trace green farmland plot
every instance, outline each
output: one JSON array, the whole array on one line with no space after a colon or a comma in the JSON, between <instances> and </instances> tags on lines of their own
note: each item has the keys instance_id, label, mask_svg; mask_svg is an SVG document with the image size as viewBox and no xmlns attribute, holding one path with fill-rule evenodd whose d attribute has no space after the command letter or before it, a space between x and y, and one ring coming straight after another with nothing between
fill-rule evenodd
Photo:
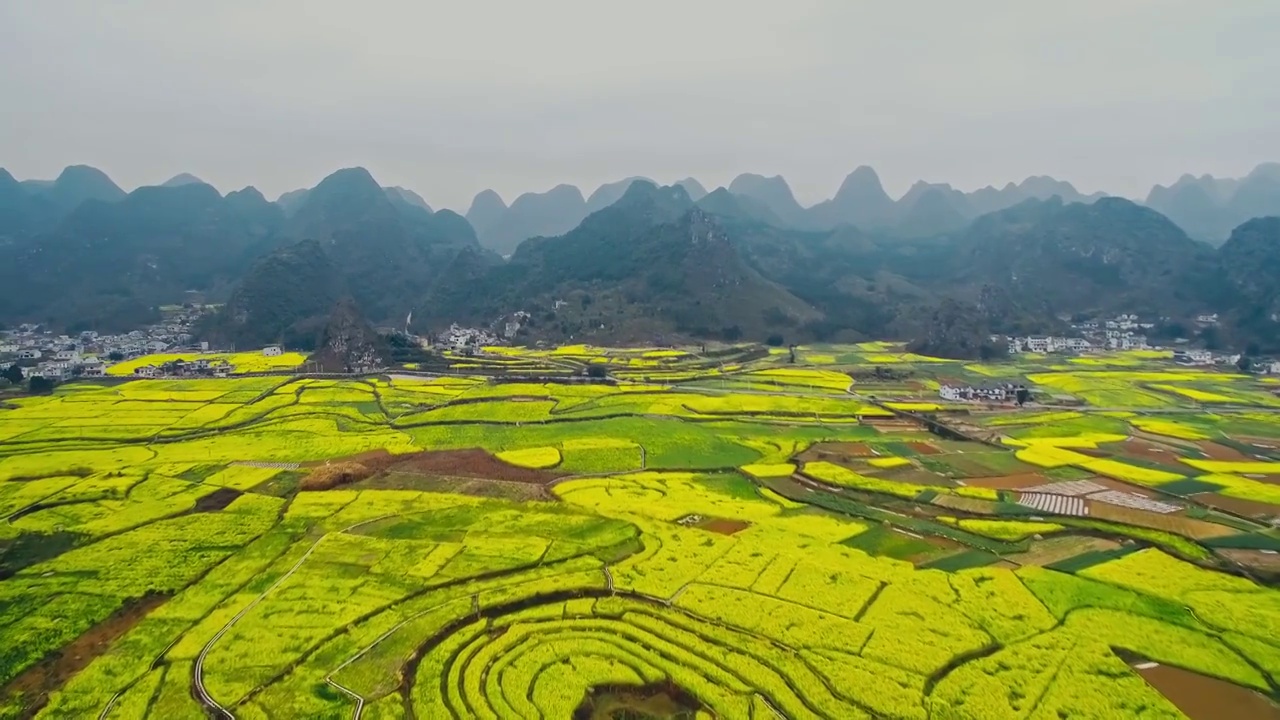
<instances>
[{"instance_id":1,"label":"green farmland plot","mask_svg":"<svg viewBox=\"0 0 1280 720\"><path fill-rule=\"evenodd\" d=\"M559 718L647 715L706 718L1183 718L1187 713L1129 666L1134 657L1210 678L1237 692L1274 699L1280 691L1280 595L1269 559L1279 544L1266 520L1277 464L1254 446L1275 423L1265 401L1239 378L1176 378L1155 359L1112 358L1118 363L963 365L913 355L893 343L799 347L796 358L742 346L711 360L690 349L490 348L479 358L445 358L464 377L268 378L71 384L0 408L0 718L173 717ZM967 374L995 378L1020 374L1090 402L1124 405L977 414L935 403L936 378ZM890 365L904 411L936 413L994 433L992 445L945 438L864 398L852 375ZM609 383L546 382L551 371L607 365ZM1056 481L1079 491L1080 506L1044 501ZM1208 413L1206 392L1237 402Z\"/></svg>"}]
</instances>

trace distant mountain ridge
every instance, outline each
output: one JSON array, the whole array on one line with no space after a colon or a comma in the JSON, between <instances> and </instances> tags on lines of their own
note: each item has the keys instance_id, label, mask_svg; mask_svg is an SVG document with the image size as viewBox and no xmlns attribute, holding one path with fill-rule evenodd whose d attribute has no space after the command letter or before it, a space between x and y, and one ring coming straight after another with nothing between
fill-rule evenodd
<instances>
[{"instance_id":1,"label":"distant mountain ridge","mask_svg":"<svg viewBox=\"0 0 1280 720\"><path fill-rule=\"evenodd\" d=\"M659 187L647 181L634 180L616 202L586 217L576 228L559 237L538 237L521 244L508 263L487 269L464 286L434 296L427 308L448 317L482 318L531 307L549 308L554 324L538 332L557 337L584 336L635 340L643 337L700 334L737 338L820 318L820 313L746 265L713 215L696 205L682 186Z\"/></svg>"},{"instance_id":2,"label":"distant mountain ridge","mask_svg":"<svg viewBox=\"0 0 1280 720\"><path fill-rule=\"evenodd\" d=\"M480 239L484 246L506 256L511 254L521 242L532 237L558 235L573 229L588 215L587 203L580 190L576 186L562 184L542 193L525 193L517 197L504 211L497 215Z\"/></svg>"},{"instance_id":3,"label":"distant mountain ridge","mask_svg":"<svg viewBox=\"0 0 1280 720\"><path fill-rule=\"evenodd\" d=\"M926 237L960 230L978 216L1011 207L1027 199L1063 198L1064 202L1094 202L1106 193L1081 194L1072 184L1043 175L965 193L947 184L918 181L901 197L894 199L885 192L875 169L861 165L846 177L832 197L807 208L797 202L785 178L744 172L726 187L735 196L750 198L746 212L784 228L822 231L848 224L866 230L912 237ZM1154 186L1143 203L1165 214L1194 238L1215 245L1222 244L1231 229L1253 217L1280 214L1280 163L1261 163L1244 179L1184 176L1170 186ZM601 185L588 196L572 185L559 185L546 192L523 193L509 206L493 191L478 193L466 215L482 245L507 256L528 237L560 235L576 226L584 217L618 200L632 182L648 179L635 176ZM33 228L46 230L86 199L118 200L125 194L101 172L88 166L70 166L54 181L23 180L17 184L31 197L44 197L44 207L0 208L0 233L11 225L29 233ZM408 188L390 186L384 190L394 200L433 213L429 202ZM311 189L305 188L282 194L276 201L288 217L297 211ZM693 177L677 181L696 202L709 194L706 188ZM196 175L182 173L165 182L167 186L202 182Z\"/></svg>"},{"instance_id":4,"label":"distant mountain ridge","mask_svg":"<svg viewBox=\"0 0 1280 720\"><path fill-rule=\"evenodd\" d=\"M493 191L478 194L466 216L432 207L408 188L381 186L364 168L339 169L314 186L269 202L252 186L223 195L191 174L125 194L104 173L74 165L53 181L21 181L0 169L0 315L1 323L37 321L68 329L127 329L156 318L157 306L195 298L227 303L227 313L207 329L211 337L236 343L307 342L339 298L348 295L372 322L426 331L452 321L491 324L520 311L518 337L556 341L588 337L604 342L683 337L760 338L764 333L802 340L896 337L972 353L974 332L1054 330L1062 316L1126 311L1184 320L1202 312L1221 312L1220 341L1278 345L1277 221L1260 217L1233 226L1228 243L1218 252L1155 210L1123 199L1079 194L1072 185L1044 176L965 193L943 183L918 182L897 201L887 195L874 169L860 166L847 176L831 200L804 209L781 176L747 175L709 193L692 177L665 188L635 176L603 185L587 197L569 184L520 196L509 206ZM1188 177L1148 198L1181 209L1266 211L1280 179L1280 165L1263 165L1239 181Z\"/></svg>"},{"instance_id":5,"label":"distant mountain ridge","mask_svg":"<svg viewBox=\"0 0 1280 720\"><path fill-rule=\"evenodd\" d=\"M845 225L917 238L958 230L979 215L1010 207L1029 198L1044 199L1057 195L1069 202L1092 202L1105 194L1080 194L1071 184L1043 176L1027 178L1020 184L1010 183L1000 190L990 187L966 194L945 184L918 182L901 198L894 200L886 193L874 169L862 165L846 178L832 199L805 208L796 199L785 178L748 173L737 176L724 191L734 198L732 204L690 177L677 182L696 203L704 200L723 209L733 205L740 213L781 228L822 231ZM616 201L632 183L648 179L633 177L599 186L584 202L577 202L582 191L564 184L546 193L525 193L509 209L491 189L477 195L467 213L483 246L509 256L524 239L564 233L588 215Z\"/></svg>"},{"instance_id":6,"label":"distant mountain ridge","mask_svg":"<svg viewBox=\"0 0 1280 720\"><path fill-rule=\"evenodd\" d=\"M1224 179L1206 175L1198 177L1186 174L1170 186L1155 185L1147 196L1145 204L1167 216L1195 238L1216 245L1223 244L1233 228L1253 218L1280 214L1280 163L1264 163L1259 165L1244 178Z\"/></svg>"},{"instance_id":7,"label":"distant mountain ridge","mask_svg":"<svg viewBox=\"0 0 1280 720\"><path fill-rule=\"evenodd\" d=\"M161 187L177 187L182 185L195 184L208 184L199 178L189 173L180 173L160 184Z\"/></svg>"}]
</instances>

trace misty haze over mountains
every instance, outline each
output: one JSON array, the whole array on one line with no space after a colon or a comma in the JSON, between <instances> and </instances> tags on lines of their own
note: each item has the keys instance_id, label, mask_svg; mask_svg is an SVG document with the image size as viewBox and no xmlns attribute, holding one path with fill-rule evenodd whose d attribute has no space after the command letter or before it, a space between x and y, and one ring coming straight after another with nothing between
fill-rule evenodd
<instances>
[{"instance_id":1,"label":"misty haze over mountains","mask_svg":"<svg viewBox=\"0 0 1280 720\"><path fill-rule=\"evenodd\" d=\"M719 190L727 191L706 201L716 207L730 201L753 218L778 227L824 231L845 224L868 230L919 238L958 230L980 215L1011 207L1025 200L1060 197L1066 202L1094 202L1106 193L1081 194L1071 183L1046 176L1033 176L1019 182L965 192L944 183L917 181L898 199L888 195L874 169L862 165L847 176L831 198L805 208L797 201L784 177L743 173L726 187L709 190L693 177L676 181L696 203ZM1262 163L1243 178L1184 175L1169 186L1155 185L1141 202L1169 217L1193 238L1216 246L1224 242L1232 229L1250 218L1280 214L1280 163ZM507 256L526 238L564 234L588 215L617 201L634 180L654 180L637 176L602 185L587 195L574 185L562 184L544 192L526 192L508 202L492 189L477 193L465 215L483 246ZM104 172L87 166L70 166L55 180L23 180L20 186L48 203L47 218L69 211L88 198L110 201L126 195ZM305 188L282 194L276 201L287 217L298 209L310 190ZM432 205L409 188L389 187L388 192L431 213ZM197 176L184 172L160 184L164 188L203 182Z\"/></svg>"},{"instance_id":2,"label":"misty haze over mountains","mask_svg":"<svg viewBox=\"0 0 1280 720\"><path fill-rule=\"evenodd\" d=\"M832 198L807 208L798 203L784 177L745 173L734 179L726 189L754 218L775 226L798 229L827 230L846 223L865 230L884 231L908 237L922 237L958 230L980 215L1011 207L1025 200L1061 197L1064 202L1094 202L1106 193L1081 194L1071 183L1037 175L999 188L989 186L967 193L944 183L917 182L897 200L886 193L875 170L862 165L847 176ZM1208 175L1198 179L1186 175L1171 188L1156 185L1144 203L1176 221L1191 237L1213 245L1221 245L1234 227L1253 217L1280 213L1280 164L1261 164L1246 178L1217 180ZM581 191L572 186L561 185L545 193L523 193L508 208L497 193L489 189L478 194L466 214L483 245L507 255L525 238L565 233L589 214L616 201L633 181L649 179L635 177L603 185L584 200ZM684 187L695 202L709 195L696 179L687 178L676 183Z\"/></svg>"},{"instance_id":3,"label":"misty haze over mountains","mask_svg":"<svg viewBox=\"0 0 1280 720\"><path fill-rule=\"evenodd\" d=\"M1070 315L1134 311L1178 322L1206 311L1223 312L1222 338L1280 346L1280 219L1280 201L1280 165L1264 164L1242 179L1188 178L1152 190L1147 207L1125 199L1079 193L1071 184L1042 176L966 193L941 183L916 182L901 198L890 198L869 166L853 170L830 199L805 208L782 177L745 174L711 192L691 177L666 187L636 176L605 184L586 195L572 184L518 196L509 205L494 191L479 192L465 216L433 206L410 188L381 186L363 167L335 171L316 185L268 201L252 187L224 195L189 173L126 193L99 169L70 166L53 181L19 181L0 169L0 242L11 261L0 268L0 322L38 321L69 329L133 327L154 317L157 306L193 297L227 305L207 336L228 342L307 345L336 301L350 295L373 322L401 325L411 312L415 330L426 331L457 321L487 325L518 311L530 314L525 335L548 340L591 337L603 343L670 337L845 339L880 337L920 340L937 353L971 353L990 332L1045 332Z\"/></svg>"}]
</instances>

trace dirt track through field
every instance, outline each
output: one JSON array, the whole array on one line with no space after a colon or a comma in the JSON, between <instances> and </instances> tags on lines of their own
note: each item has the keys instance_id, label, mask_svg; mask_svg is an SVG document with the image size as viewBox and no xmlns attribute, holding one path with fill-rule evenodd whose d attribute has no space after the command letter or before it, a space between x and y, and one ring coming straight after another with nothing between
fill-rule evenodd
<instances>
[{"instance_id":1,"label":"dirt track through field","mask_svg":"<svg viewBox=\"0 0 1280 720\"><path fill-rule=\"evenodd\" d=\"M147 614L164 603L169 596L154 594L127 604L56 653L24 671L4 686L0 696L6 698L18 695L31 698L20 717L34 717L46 704L49 693L63 686L66 681L85 668L95 659L109 649L114 642L143 620Z\"/></svg>"},{"instance_id":2,"label":"dirt track through field","mask_svg":"<svg viewBox=\"0 0 1280 720\"><path fill-rule=\"evenodd\" d=\"M234 625L293 575L305 562L328 534L316 540L290 569L234 616L205 644L193 665L192 674L192 690L197 700L201 702L207 710L216 716L233 720L235 715L211 696L203 682L203 666L208 655L214 646ZM385 515L361 521L337 531L344 534L357 527L390 517L390 515Z\"/></svg>"}]
</instances>

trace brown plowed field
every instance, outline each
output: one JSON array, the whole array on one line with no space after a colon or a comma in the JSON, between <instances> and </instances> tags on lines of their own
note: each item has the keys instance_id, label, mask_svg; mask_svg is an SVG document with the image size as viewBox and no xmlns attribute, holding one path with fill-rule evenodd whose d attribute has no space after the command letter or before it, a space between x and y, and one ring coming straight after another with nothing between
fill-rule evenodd
<instances>
[{"instance_id":1,"label":"brown plowed field","mask_svg":"<svg viewBox=\"0 0 1280 720\"><path fill-rule=\"evenodd\" d=\"M1217 553L1235 562L1255 570L1271 573L1280 574L1280 554L1265 553L1259 550L1243 549L1217 549Z\"/></svg>"},{"instance_id":2,"label":"brown plowed field","mask_svg":"<svg viewBox=\"0 0 1280 720\"><path fill-rule=\"evenodd\" d=\"M738 520L715 518L702 522L698 527L702 529L726 535L732 535L745 529L750 527L750 523Z\"/></svg>"},{"instance_id":3,"label":"brown plowed field","mask_svg":"<svg viewBox=\"0 0 1280 720\"><path fill-rule=\"evenodd\" d=\"M1246 517L1257 519L1264 519L1280 516L1280 508L1274 505L1226 496L1216 493L1198 493L1191 497L1198 502Z\"/></svg>"},{"instance_id":4,"label":"brown plowed field","mask_svg":"<svg viewBox=\"0 0 1280 720\"><path fill-rule=\"evenodd\" d=\"M915 452L921 455L931 455L940 454L941 451L936 447L928 443L916 441L906 442L905 445Z\"/></svg>"},{"instance_id":5,"label":"brown plowed field","mask_svg":"<svg viewBox=\"0 0 1280 720\"><path fill-rule=\"evenodd\" d=\"M1210 441L1201 441L1196 443L1197 447L1211 459L1221 461L1255 461L1256 458L1241 452L1233 448Z\"/></svg>"},{"instance_id":6,"label":"brown plowed field","mask_svg":"<svg viewBox=\"0 0 1280 720\"><path fill-rule=\"evenodd\" d=\"M1241 436L1234 439L1256 447L1261 454L1267 454L1275 456L1280 456L1280 440L1273 438L1266 438L1245 436Z\"/></svg>"},{"instance_id":7,"label":"brown plowed field","mask_svg":"<svg viewBox=\"0 0 1280 720\"><path fill-rule=\"evenodd\" d=\"M502 480L535 484L546 484L564 474L552 471L518 467L503 462L483 450L469 448L468 450L430 451L399 456L400 460L389 467L390 471Z\"/></svg>"},{"instance_id":8,"label":"brown plowed field","mask_svg":"<svg viewBox=\"0 0 1280 720\"><path fill-rule=\"evenodd\" d=\"M357 463L378 474L388 472L499 480L543 485L563 476L564 473L513 466L503 462L487 452L478 448L464 450L426 451L403 454L392 454L384 450L372 451L329 461L333 463Z\"/></svg>"},{"instance_id":9,"label":"brown plowed field","mask_svg":"<svg viewBox=\"0 0 1280 720\"><path fill-rule=\"evenodd\" d=\"M1147 682L1166 697L1191 720L1280 720L1280 708L1259 693L1231 683L1170 666L1158 665L1134 670Z\"/></svg>"},{"instance_id":10,"label":"brown plowed field","mask_svg":"<svg viewBox=\"0 0 1280 720\"><path fill-rule=\"evenodd\" d=\"M1118 446L1124 454L1148 460L1165 465L1174 466L1179 466L1179 456L1174 448L1137 438L1131 438Z\"/></svg>"},{"instance_id":11,"label":"brown plowed field","mask_svg":"<svg viewBox=\"0 0 1280 720\"><path fill-rule=\"evenodd\" d=\"M1218 524L1186 517L1180 513L1171 513L1165 514L1125 507L1097 501L1087 501L1090 518L1161 530L1195 539L1205 539L1239 534L1239 530Z\"/></svg>"}]
</instances>

